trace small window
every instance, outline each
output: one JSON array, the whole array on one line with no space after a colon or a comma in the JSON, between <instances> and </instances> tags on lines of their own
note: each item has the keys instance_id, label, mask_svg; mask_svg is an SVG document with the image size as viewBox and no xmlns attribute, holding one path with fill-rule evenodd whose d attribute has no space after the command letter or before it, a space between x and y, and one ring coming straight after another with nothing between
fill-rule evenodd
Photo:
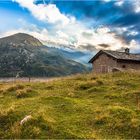
<instances>
[{"instance_id":1,"label":"small window","mask_svg":"<svg viewBox=\"0 0 140 140\"><path fill-rule=\"evenodd\" d=\"M126 68L126 66L124 65L122 65L122 68Z\"/></svg>"}]
</instances>

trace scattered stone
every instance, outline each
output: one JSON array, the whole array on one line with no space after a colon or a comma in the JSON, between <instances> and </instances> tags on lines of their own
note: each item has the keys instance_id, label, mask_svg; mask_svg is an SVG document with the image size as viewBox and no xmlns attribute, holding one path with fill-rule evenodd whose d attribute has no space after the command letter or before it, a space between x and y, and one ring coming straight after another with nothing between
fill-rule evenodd
<instances>
[{"instance_id":1,"label":"scattered stone","mask_svg":"<svg viewBox=\"0 0 140 140\"><path fill-rule=\"evenodd\" d=\"M75 93L71 92L67 94L69 95L67 96L73 97L75 95L73 94Z\"/></svg>"},{"instance_id":2,"label":"scattered stone","mask_svg":"<svg viewBox=\"0 0 140 140\"><path fill-rule=\"evenodd\" d=\"M33 116L29 115L27 116L23 119L21 120L20 125L22 125L26 122L32 118L32 117Z\"/></svg>"}]
</instances>

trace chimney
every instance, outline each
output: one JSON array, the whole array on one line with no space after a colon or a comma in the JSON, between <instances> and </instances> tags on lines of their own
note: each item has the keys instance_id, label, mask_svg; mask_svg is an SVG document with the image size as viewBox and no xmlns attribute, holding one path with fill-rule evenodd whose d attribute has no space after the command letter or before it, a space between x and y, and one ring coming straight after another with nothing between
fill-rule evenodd
<instances>
[{"instance_id":1,"label":"chimney","mask_svg":"<svg viewBox=\"0 0 140 140\"><path fill-rule=\"evenodd\" d=\"M126 54L129 54L130 53L130 49L128 48L126 48L125 51Z\"/></svg>"}]
</instances>

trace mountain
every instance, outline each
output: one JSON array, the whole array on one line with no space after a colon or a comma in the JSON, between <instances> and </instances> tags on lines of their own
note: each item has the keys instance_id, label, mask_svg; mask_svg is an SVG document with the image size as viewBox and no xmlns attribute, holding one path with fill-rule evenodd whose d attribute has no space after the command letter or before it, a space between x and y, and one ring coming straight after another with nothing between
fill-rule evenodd
<instances>
[{"instance_id":1,"label":"mountain","mask_svg":"<svg viewBox=\"0 0 140 140\"><path fill-rule=\"evenodd\" d=\"M47 51L50 53L58 54L65 57L69 59L71 59L75 61L83 64L90 68L91 66L88 62L93 56L93 52L91 52L85 51L87 52L77 50L70 48L66 48L60 47L62 48L54 47L49 47L45 46L47 47Z\"/></svg>"},{"instance_id":2,"label":"mountain","mask_svg":"<svg viewBox=\"0 0 140 140\"><path fill-rule=\"evenodd\" d=\"M7 77L16 76L17 74L21 76L45 76L49 77L60 76L71 75L71 74L87 72L89 69L84 65L70 59L63 55L48 51L48 47L44 46L40 41L32 36L31 36L27 34L19 33L14 35L6 37L0 39L0 77Z\"/></svg>"},{"instance_id":3,"label":"mountain","mask_svg":"<svg viewBox=\"0 0 140 140\"><path fill-rule=\"evenodd\" d=\"M5 37L0 39L0 44L9 44L11 46L15 46L13 47L20 46L25 46L26 45L32 47L40 47L44 45L37 39L30 35L23 33L18 33L16 34L15 34L11 36Z\"/></svg>"}]
</instances>

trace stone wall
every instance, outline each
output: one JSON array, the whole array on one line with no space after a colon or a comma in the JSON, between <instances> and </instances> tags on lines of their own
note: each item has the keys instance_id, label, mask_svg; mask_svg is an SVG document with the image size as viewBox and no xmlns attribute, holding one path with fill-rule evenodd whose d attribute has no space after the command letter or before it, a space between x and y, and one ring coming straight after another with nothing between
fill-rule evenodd
<instances>
[{"instance_id":1,"label":"stone wall","mask_svg":"<svg viewBox=\"0 0 140 140\"><path fill-rule=\"evenodd\" d=\"M123 68L125 70L140 70L140 63L132 62L133 61L130 61L126 62L119 62L117 63L117 67Z\"/></svg>"},{"instance_id":2,"label":"stone wall","mask_svg":"<svg viewBox=\"0 0 140 140\"><path fill-rule=\"evenodd\" d=\"M140 70L140 63L132 61L118 61L110 56L104 53L100 55L93 61L93 71L96 73L104 73L117 71L120 70L118 71L131 70Z\"/></svg>"},{"instance_id":3,"label":"stone wall","mask_svg":"<svg viewBox=\"0 0 140 140\"><path fill-rule=\"evenodd\" d=\"M117 61L111 57L105 54L100 54L102 55L98 55L100 56L94 60L93 65L93 71L96 73L103 73L112 72L112 69L115 67L117 67Z\"/></svg>"}]
</instances>

